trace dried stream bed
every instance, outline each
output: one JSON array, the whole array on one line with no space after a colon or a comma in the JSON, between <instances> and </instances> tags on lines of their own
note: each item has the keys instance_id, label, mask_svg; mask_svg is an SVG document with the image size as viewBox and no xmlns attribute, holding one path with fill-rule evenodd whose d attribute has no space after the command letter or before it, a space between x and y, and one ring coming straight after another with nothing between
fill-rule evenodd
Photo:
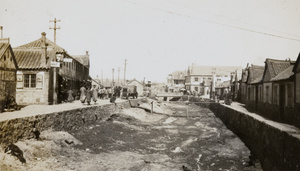
<instances>
[{"instance_id":1,"label":"dried stream bed","mask_svg":"<svg viewBox=\"0 0 300 171\"><path fill-rule=\"evenodd\" d=\"M244 170L255 171L262 170L258 162L255 166L248 166L250 152L240 139L227 128L210 110L191 104L175 102L159 104L160 108L174 111L172 116L168 115L147 113L142 109L135 108L127 109L121 109L117 114L112 114L109 119L99 121L87 126L83 126L69 132L55 132L50 130L42 132L40 141L34 140L35 139L20 141L16 143L23 151L27 164L22 164L15 157L0 151L0 170L84 170L89 171L98 170L113 171L118 170L141 171L158 171L206 170Z\"/></svg>"}]
</instances>

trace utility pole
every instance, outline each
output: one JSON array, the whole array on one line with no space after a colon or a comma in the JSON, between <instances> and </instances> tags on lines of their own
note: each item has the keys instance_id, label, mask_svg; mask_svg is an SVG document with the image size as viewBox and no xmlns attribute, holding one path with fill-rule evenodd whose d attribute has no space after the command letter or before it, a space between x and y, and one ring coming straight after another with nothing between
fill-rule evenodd
<instances>
[{"instance_id":1,"label":"utility pole","mask_svg":"<svg viewBox=\"0 0 300 171\"><path fill-rule=\"evenodd\" d=\"M54 48L56 51L56 29L60 29L60 27L56 27L56 22L61 22L61 20L56 20L56 18L53 20L48 21L50 22L54 22L54 27L49 27L49 29L54 29Z\"/></svg>"},{"instance_id":2,"label":"utility pole","mask_svg":"<svg viewBox=\"0 0 300 171\"><path fill-rule=\"evenodd\" d=\"M127 59L125 59L124 67L125 65L124 70L124 86L126 83L126 69Z\"/></svg>"},{"instance_id":3,"label":"utility pole","mask_svg":"<svg viewBox=\"0 0 300 171\"><path fill-rule=\"evenodd\" d=\"M118 83L119 85L119 80L120 70L120 66L118 69Z\"/></svg>"},{"instance_id":4,"label":"utility pole","mask_svg":"<svg viewBox=\"0 0 300 171\"><path fill-rule=\"evenodd\" d=\"M58 101L57 97L58 89L57 80L58 76L57 78L58 69L57 68L53 68L53 104L57 104L57 99ZM54 22L54 27L49 27L49 29L54 29L54 49L56 55L56 29L60 29L60 27L56 27L56 22L60 22L62 20L56 20L56 18L53 20L48 21L50 22ZM53 61L57 60L56 59L56 56L53 56L52 62Z\"/></svg>"}]
</instances>

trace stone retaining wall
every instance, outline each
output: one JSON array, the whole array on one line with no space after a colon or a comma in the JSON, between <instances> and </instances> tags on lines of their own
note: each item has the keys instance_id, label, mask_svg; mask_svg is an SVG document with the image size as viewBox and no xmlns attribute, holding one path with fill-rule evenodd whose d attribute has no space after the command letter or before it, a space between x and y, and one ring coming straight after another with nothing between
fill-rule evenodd
<instances>
[{"instance_id":1,"label":"stone retaining wall","mask_svg":"<svg viewBox=\"0 0 300 171\"><path fill-rule=\"evenodd\" d=\"M281 129L266 123L254 117L220 104L218 103L212 103L208 106L215 114L218 117L223 121L223 123L241 139L251 151L254 155L261 163L264 170L269 171L276 171L287 170L296 171L300 170L300 135L295 133L285 131Z\"/></svg>"},{"instance_id":2,"label":"stone retaining wall","mask_svg":"<svg viewBox=\"0 0 300 171\"><path fill-rule=\"evenodd\" d=\"M57 131L65 131L77 129L79 125L89 124L94 121L101 120L108 118L111 114L116 113L122 108L130 108L130 104L128 100L124 102L121 102L116 105L114 104L109 104L75 109L52 113L46 114L42 114L34 116L14 119L0 122L0 144L5 145L16 142L21 139L36 138L34 132L38 131L40 132L51 128Z\"/></svg>"}]
</instances>

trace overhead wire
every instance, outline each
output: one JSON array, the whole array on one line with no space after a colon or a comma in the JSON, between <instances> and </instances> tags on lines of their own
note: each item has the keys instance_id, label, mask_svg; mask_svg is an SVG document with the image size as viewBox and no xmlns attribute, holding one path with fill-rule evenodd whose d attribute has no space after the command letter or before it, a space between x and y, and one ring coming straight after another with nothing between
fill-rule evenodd
<instances>
[{"instance_id":1,"label":"overhead wire","mask_svg":"<svg viewBox=\"0 0 300 171\"><path fill-rule=\"evenodd\" d=\"M229 24L222 23L210 20L197 17L172 11L164 9L151 6L127 0L122 0L135 5L141 6L152 9L168 13L172 15L175 15L192 19L204 21L206 22L215 24L227 27L229 27L237 29L254 33L265 35L278 38L290 40L295 41L299 41L300 43L300 39L283 36L276 34L269 33L261 31L259 31L247 28L242 27Z\"/></svg>"},{"instance_id":2,"label":"overhead wire","mask_svg":"<svg viewBox=\"0 0 300 171\"><path fill-rule=\"evenodd\" d=\"M201 10L196 8L192 8L184 4L180 4L171 0L168 1L178 6L193 10L199 13L200 12L206 13L210 15L214 15L215 16L220 17L234 21L244 24L245 24L259 28L264 29L268 29L272 31L279 32L277 33L282 33L288 35L298 37L300 38L300 35L296 35L288 33L274 29L272 29L256 25L252 23L250 23L234 18L230 17L226 17L223 15L217 14L207 11L201 9Z\"/></svg>"}]
</instances>

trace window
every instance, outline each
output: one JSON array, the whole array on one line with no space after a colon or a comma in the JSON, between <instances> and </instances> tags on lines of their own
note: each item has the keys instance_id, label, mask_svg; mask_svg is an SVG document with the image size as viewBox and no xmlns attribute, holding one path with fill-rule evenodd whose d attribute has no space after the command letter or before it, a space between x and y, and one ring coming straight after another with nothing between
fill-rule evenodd
<instances>
[{"instance_id":1,"label":"window","mask_svg":"<svg viewBox=\"0 0 300 171\"><path fill-rule=\"evenodd\" d=\"M291 84L287 84L287 106L293 106L293 88Z\"/></svg>"},{"instance_id":2,"label":"window","mask_svg":"<svg viewBox=\"0 0 300 171\"><path fill-rule=\"evenodd\" d=\"M36 86L36 74L24 74L24 87L27 88L35 88Z\"/></svg>"},{"instance_id":3,"label":"window","mask_svg":"<svg viewBox=\"0 0 300 171\"><path fill-rule=\"evenodd\" d=\"M277 103L278 99L277 101L278 97L278 86L274 86L274 94L273 98L274 96L273 101L274 104L279 104Z\"/></svg>"},{"instance_id":4,"label":"window","mask_svg":"<svg viewBox=\"0 0 300 171\"><path fill-rule=\"evenodd\" d=\"M195 87L195 91L199 92L198 91L198 87Z\"/></svg>"},{"instance_id":5,"label":"window","mask_svg":"<svg viewBox=\"0 0 300 171\"><path fill-rule=\"evenodd\" d=\"M198 81L198 77L195 77L194 80L197 81Z\"/></svg>"},{"instance_id":6,"label":"window","mask_svg":"<svg viewBox=\"0 0 300 171\"><path fill-rule=\"evenodd\" d=\"M260 85L259 90L259 101L262 101L262 87Z\"/></svg>"},{"instance_id":7,"label":"window","mask_svg":"<svg viewBox=\"0 0 300 171\"><path fill-rule=\"evenodd\" d=\"M269 100L269 86L266 86L266 97L265 102L267 102L268 104Z\"/></svg>"},{"instance_id":8,"label":"window","mask_svg":"<svg viewBox=\"0 0 300 171\"><path fill-rule=\"evenodd\" d=\"M247 91L248 95L247 93L247 99L250 100L250 90L251 90L249 86L248 88L248 93Z\"/></svg>"}]
</instances>

